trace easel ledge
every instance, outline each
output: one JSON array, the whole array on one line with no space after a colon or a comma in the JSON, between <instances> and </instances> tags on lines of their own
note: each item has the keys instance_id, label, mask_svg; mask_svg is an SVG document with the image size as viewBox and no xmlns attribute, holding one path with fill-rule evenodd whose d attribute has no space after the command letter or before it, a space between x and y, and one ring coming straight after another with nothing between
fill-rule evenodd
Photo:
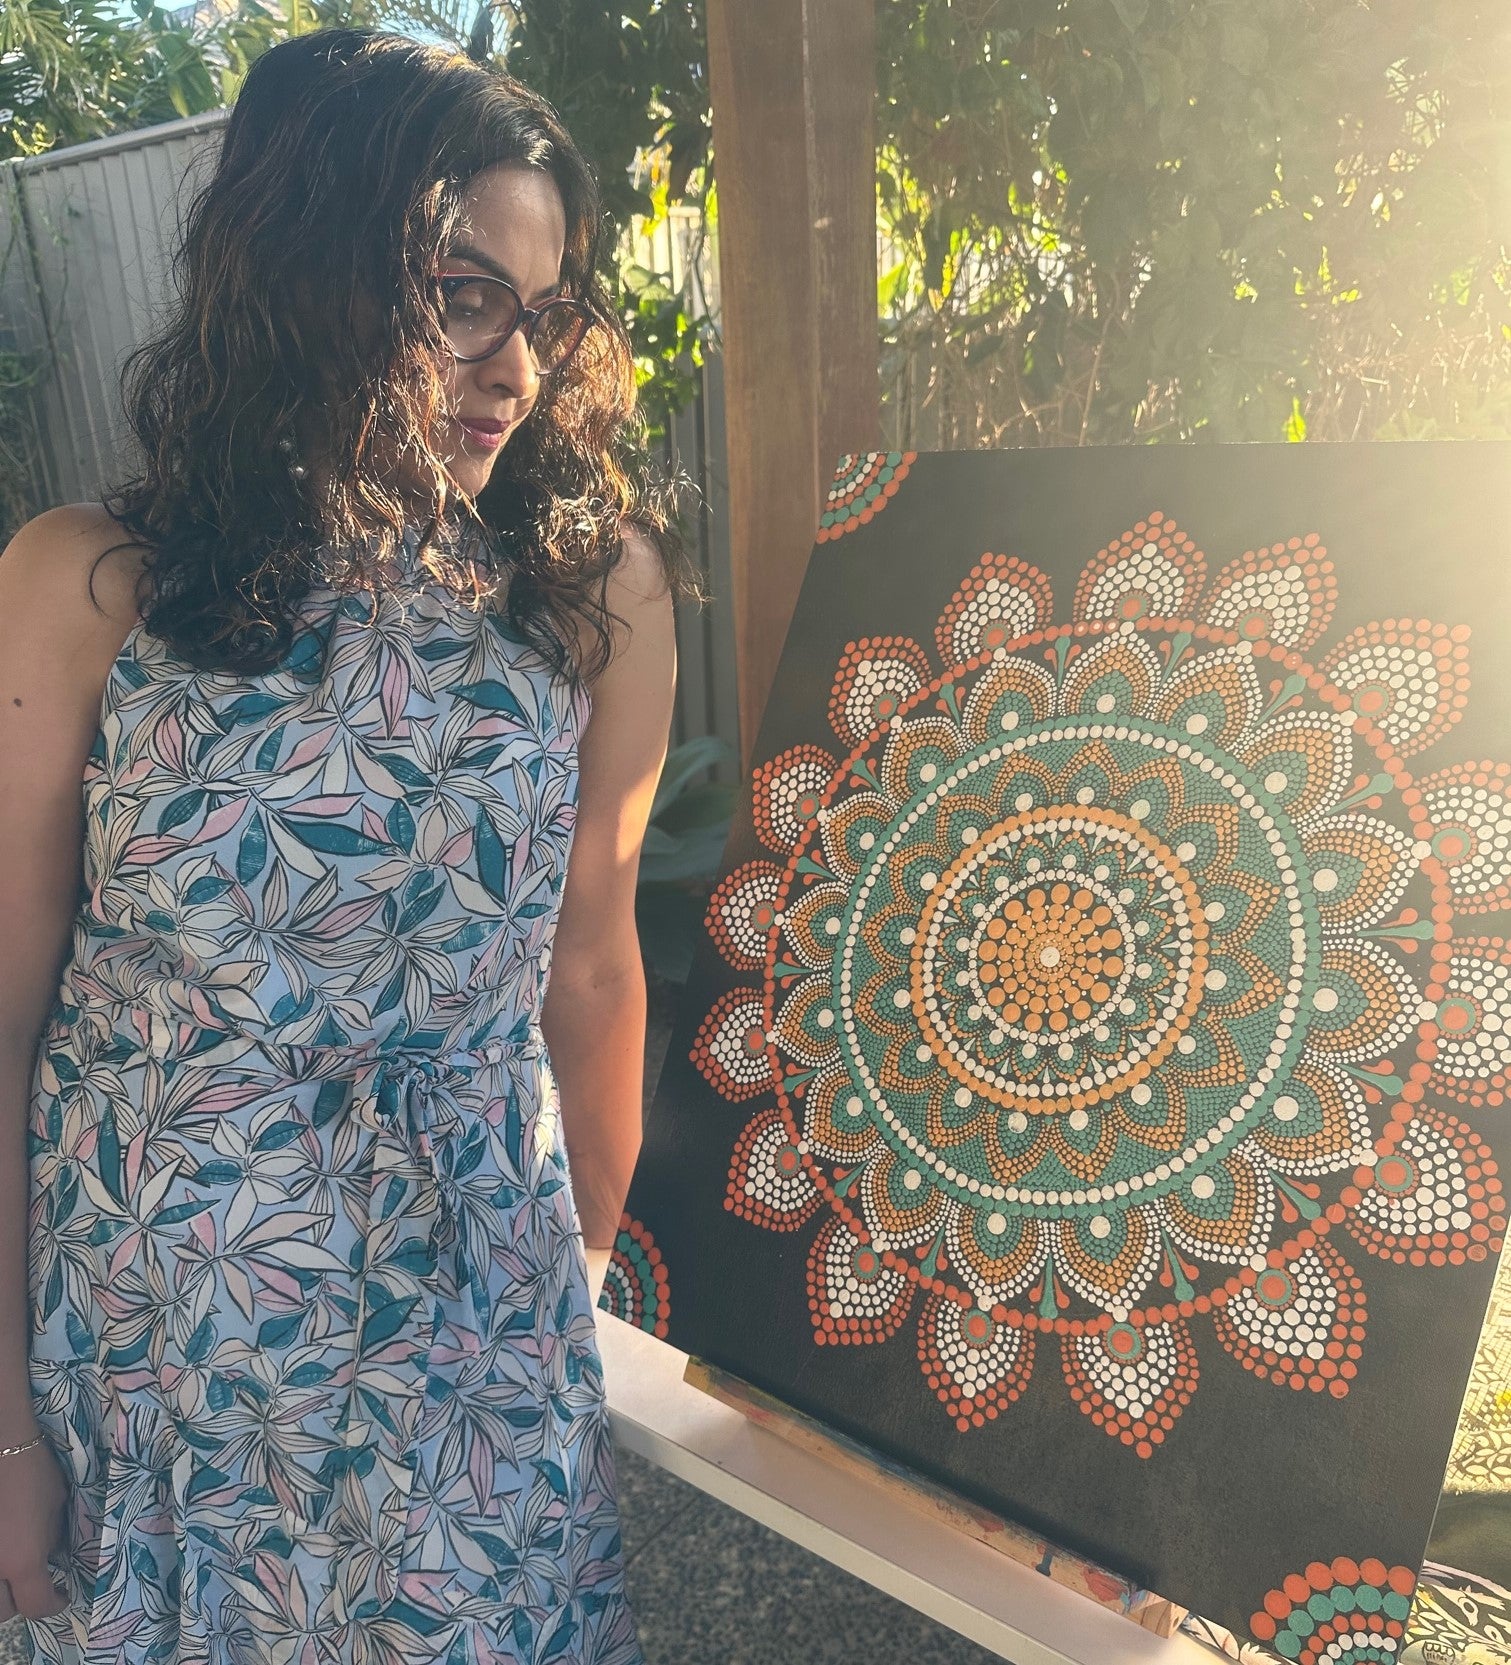
<instances>
[{"instance_id":1,"label":"easel ledge","mask_svg":"<svg viewBox=\"0 0 1511 1665\"><path fill-rule=\"evenodd\" d=\"M621 1446L1016 1665L1212 1665L1220 1657L1185 1632L1162 1638L1068 1589L892 1493L871 1475L815 1462L780 1435L684 1382L687 1355L600 1310L596 1321L614 1431Z\"/></svg>"},{"instance_id":2,"label":"easel ledge","mask_svg":"<svg viewBox=\"0 0 1511 1665\"><path fill-rule=\"evenodd\" d=\"M807 1454L849 1473L869 1478L886 1494L1055 1582L1163 1638L1174 1635L1188 1611L1091 1562L1064 1551L1026 1529L971 1503L957 1494L890 1463L870 1449L818 1423L748 1383L696 1358L689 1358L683 1380L741 1413L761 1428L770 1430Z\"/></svg>"}]
</instances>

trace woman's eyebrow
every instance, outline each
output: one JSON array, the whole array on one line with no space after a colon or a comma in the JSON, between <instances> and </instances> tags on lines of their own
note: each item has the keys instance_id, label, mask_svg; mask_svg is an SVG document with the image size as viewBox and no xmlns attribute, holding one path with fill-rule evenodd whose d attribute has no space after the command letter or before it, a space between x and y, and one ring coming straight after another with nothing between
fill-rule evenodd
<instances>
[{"instance_id":1,"label":"woman's eyebrow","mask_svg":"<svg viewBox=\"0 0 1511 1665\"><path fill-rule=\"evenodd\" d=\"M518 281L509 270L474 246L466 243L451 246L448 251L448 258L465 261L481 268L490 274L507 282L518 291L521 287ZM534 305L559 295L561 283L559 278L554 285L532 297L527 297L527 304Z\"/></svg>"}]
</instances>

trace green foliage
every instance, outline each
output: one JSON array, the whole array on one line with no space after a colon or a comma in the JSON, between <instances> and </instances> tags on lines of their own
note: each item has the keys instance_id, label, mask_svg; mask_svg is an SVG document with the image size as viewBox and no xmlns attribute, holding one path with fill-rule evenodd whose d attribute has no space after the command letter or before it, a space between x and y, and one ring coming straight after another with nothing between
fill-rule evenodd
<instances>
[{"instance_id":1,"label":"green foliage","mask_svg":"<svg viewBox=\"0 0 1511 1665\"><path fill-rule=\"evenodd\" d=\"M274 38L273 20L256 7L201 25L141 0L128 15L110 0L8 0L0 14L0 159L27 156L214 108L233 92L252 57Z\"/></svg>"},{"instance_id":2,"label":"green foliage","mask_svg":"<svg viewBox=\"0 0 1511 1665\"><path fill-rule=\"evenodd\" d=\"M668 755L653 806L640 861L636 902L637 921L643 954L650 969L670 983L685 980L711 885L716 875L734 807L735 787L705 779L708 770L732 760L731 748L715 737L703 736L674 747Z\"/></svg>"},{"instance_id":3,"label":"green foliage","mask_svg":"<svg viewBox=\"0 0 1511 1665\"><path fill-rule=\"evenodd\" d=\"M1404 416L1439 433L1510 433L1498 392L1511 376L1511 266L1495 207L1511 88L1509 15L1475 0L1359 0L902 0L879 8L879 210L893 251L879 291L889 370L925 379L939 443L1028 445L1145 440L1344 439L1405 431Z\"/></svg>"}]
</instances>

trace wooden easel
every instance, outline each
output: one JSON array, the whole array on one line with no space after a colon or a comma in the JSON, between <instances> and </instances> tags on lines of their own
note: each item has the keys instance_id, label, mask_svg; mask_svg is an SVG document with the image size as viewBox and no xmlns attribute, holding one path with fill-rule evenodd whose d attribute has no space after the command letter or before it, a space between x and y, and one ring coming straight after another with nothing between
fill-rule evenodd
<instances>
[{"instance_id":1,"label":"wooden easel","mask_svg":"<svg viewBox=\"0 0 1511 1665\"><path fill-rule=\"evenodd\" d=\"M778 1435L799 1449L847 1473L864 1475L901 1502L947 1524L1018 1563L1032 1568L1160 1637L1175 1634L1188 1611L1088 1561L1069 1554L1022 1527L1006 1521L950 1491L904 1469L866 1447L818 1423L749 1384L694 1357L686 1365L684 1381L742 1414L754 1425Z\"/></svg>"}]
</instances>

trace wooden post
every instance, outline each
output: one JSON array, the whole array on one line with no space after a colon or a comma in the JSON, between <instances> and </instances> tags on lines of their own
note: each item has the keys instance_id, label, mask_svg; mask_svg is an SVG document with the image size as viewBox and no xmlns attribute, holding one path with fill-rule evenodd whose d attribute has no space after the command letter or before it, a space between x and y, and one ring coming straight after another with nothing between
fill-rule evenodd
<instances>
[{"instance_id":1,"label":"wooden post","mask_svg":"<svg viewBox=\"0 0 1511 1665\"><path fill-rule=\"evenodd\" d=\"M819 518L822 493L840 453L876 448L880 440L875 283L875 0L709 0L707 25L718 203L732 575L742 749L748 759Z\"/></svg>"}]
</instances>

